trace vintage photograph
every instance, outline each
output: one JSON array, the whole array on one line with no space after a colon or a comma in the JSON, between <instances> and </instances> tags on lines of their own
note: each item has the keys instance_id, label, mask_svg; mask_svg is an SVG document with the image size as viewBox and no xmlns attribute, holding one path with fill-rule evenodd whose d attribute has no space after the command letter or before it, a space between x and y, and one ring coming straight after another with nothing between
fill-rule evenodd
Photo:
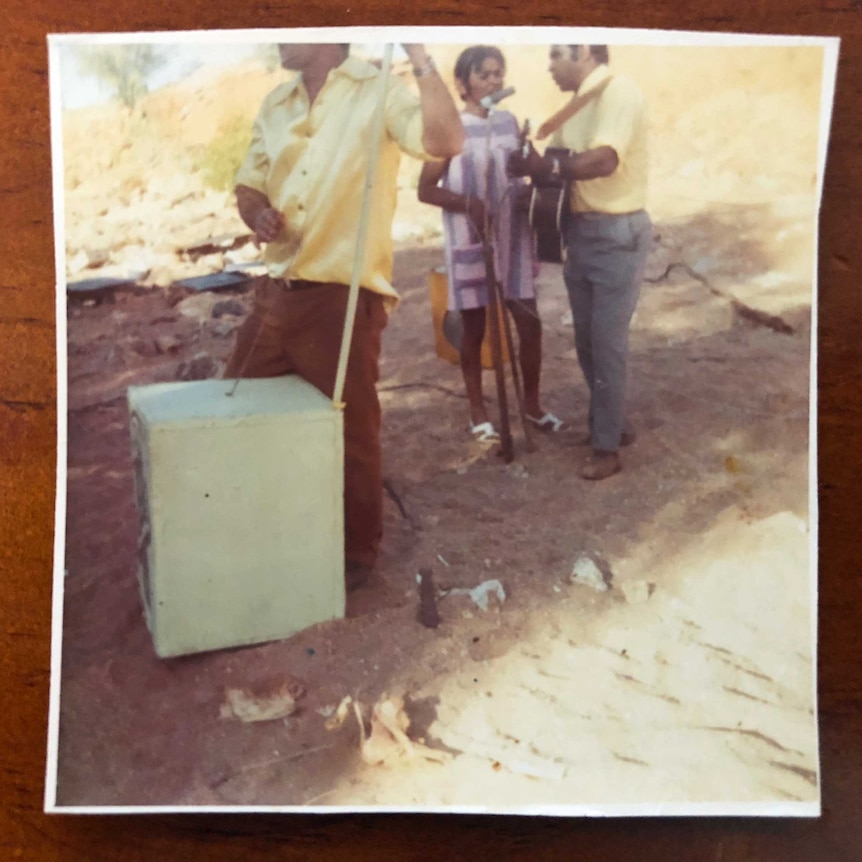
<instances>
[{"instance_id":1,"label":"vintage photograph","mask_svg":"<svg viewBox=\"0 0 862 862\"><path fill-rule=\"evenodd\" d=\"M433 811L564 815L820 815L817 712L816 293L818 217L838 48L836 39L556 28L338 28L334 29L50 36L60 404L55 620L46 810L72 812L152 810Z\"/></svg>"}]
</instances>

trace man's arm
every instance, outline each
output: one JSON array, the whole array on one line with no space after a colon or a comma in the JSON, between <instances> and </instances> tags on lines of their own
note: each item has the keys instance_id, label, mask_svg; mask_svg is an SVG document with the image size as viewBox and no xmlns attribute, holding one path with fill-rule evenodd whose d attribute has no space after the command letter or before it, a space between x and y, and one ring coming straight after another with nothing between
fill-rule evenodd
<instances>
[{"instance_id":1,"label":"man's arm","mask_svg":"<svg viewBox=\"0 0 862 862\"><path fill-rule=\"evenodd\" d=\"M534 181L547 182L554 179L565 181L594 179L612 175L619 165L619 159L615 149L609 146L602 146L579 153L571 153L562 156L540 155L531 145L527 154L513 153L508 163L509 171L516 176L530 176Z\"/></svg>"},{"instance_id":2,"label":"man's arm","mask_svg":"<svg viewBox=\"0 0 862 862\"><path fill-rule=\"evenodd\" d=\"M272 207L266 195L255 189L240 184L235 187L238 211L245 224L254 231L259 241L268 242L274 240L284 227L284 216Z\"/></svg>"},{"instance_id":3,"label":"man's arm","mask_svg":"<svg viewBox=\"0 0 862 862\"><path fill-rule=\"evenodd\" d=\"M423 146L429 155L439 158L450 158L461 152L464 136L463 129L457 108L447 88L438 74L433 62L422 44L404 44L404 48L413 66L419 90L423 124Z\"/></svg>"},{"instance_id":4,"label":"man's arm","mask_svg":"<svg viewBox=\"0 0 862 862\"><path fill-rule=\"evenodd\" d=\"M562 157L560 161L559 170L561 177L565 180L587 180L609 176L614 173L619 163L616 151L611 146L601 146L577 154L571 153ZM551 171L557 170L553 164L549 167Z\"/></svg>"}]
</instances>

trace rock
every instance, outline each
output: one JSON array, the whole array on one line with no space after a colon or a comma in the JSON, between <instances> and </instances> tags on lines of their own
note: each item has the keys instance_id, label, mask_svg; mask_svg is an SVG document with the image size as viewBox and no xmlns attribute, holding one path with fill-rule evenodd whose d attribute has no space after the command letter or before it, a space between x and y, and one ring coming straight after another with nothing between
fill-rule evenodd
<instances>
[{"instance_id":1,"label":"rock","mask_svg":"<svg viewBox=\"0 0 862 862\"><path fill-rule=\"evenodd\" d=\"M179 312L185 317L193 319L200 323L204 323L210 320L212 316L212 310L217 301L216 297L210 293L202 293L200 294L194 294L179 302L176 307Z\"/></svg>"},{"instance_id":2,"label":"rock","mask_svg":"<svg viewBox=\"0 0 862 862\"><path fill-rule=\"evenodd\" d=\"M624 597L627 603L632 604L638 604L646 602L650 596L654 585L642 580L637 581L623 582L621 588Z\"/></svg>"},{"instance_id":3,"label":"rock","mask_svg":"<svg viewBox=\"0 0 862 862\"><path fill-rule=\"evenodd\" d=\"M183 381L192 381L210 379L217 377L220 369L219 363L210 355L204 352L196 353L190 360L181 362L177 368L175 375L175 379Z\"/></svg>"},{"instance_id":4,"label":"rock","mask_svg":"<svg viewBox=\"0 0 862 862\"><path fill-rule=\"evenodd\" d=\"M159 355L160 351L154 339L150 338L145 338L137 337L131 339L127 345L130 350L139 356L147 358L151 358Z\"/></svg>"},{"instance_id":5,"label":"rock","mask_svg":"<svg viewBox=\"0 0 862 862\"><path fill-rule=\"evenodd\" d=\"M213 318L220 318L226 315L243 316L246 311L245 306L239 301L235 299L227 299L216 302L213 306L211 314Z\"/></svg>"},{"instance_id":6,"label":"rock","mask_svg":"<svg viewBox=\"0 0 862 862\"><path fill-rule=\"evenodd\" d=\"M505 471L514 478L521 479L525 479L529 478L529 473L521 463L517 462L513 462L506 466Z\"/></svg>"},{"instance_id":7,"label":"rock","mask_svg":"<svg viewBox=\"0 0 862 862\"><path fill-rule=\"evenodd\" d=\"M105 248L85 248L84 252L87 258L87 266L90 268L98 268L108 263L111 258L111 253L109 249Z\"/></svg>"},{"instance_id":8,"label":"rock","mask_svg":"<svg viewBox=\"0 0 862 862\"><path fill-rule=\"evenodd\" d=\"M234 265L245 265L254 263L264 268L264 264L260 248L254 245L250 236L248 242L237 248L231 249L225 252L224 256L227 266Z\"/></svg>"},{"instance_id":9,"label":"rock","mask_svg":"<svg viewBox=\"0 0 862 862\"><path fill-rule=\"evenodd\" d=\"M303 689L292 682L287 682L276 688L259 691L229 688L225 692L225 700L220 709L220 718L236 718L243 722L255 722L275 720L290 716L296 709L296 700L304 693Z\"/></svg>"},{"instance_id":10,"label":"rock","mask_svg":"<svg viewBox=\"0 0 862 862\"><path fill-rule=\"evenodd\" d=\"M246 231L239 234L228 233L197 240L183 247L181 251L186 254L193 260L200 256L211 255L218 252L226 252L242 246L251 240L251 235Z\"/></svg>"},{"instance_id":11,"label":"rock","mask_svg":"<svg viewBox=\"0 0 862 862\"><path fill-rule=\"evenodd\" d=\"M212 326L212 333L218 337L227 337L238 327L238 323L233 321L221 321Z\"/></svg>"},{"instance_id":12,"label":"rock","mask_svg":"<svg viewBox=\"0 0 862 862\"><path fill-rule=\"evenodd\" d=\"M500 606L506 601L506 595L504 587L498 579L489 579L472 589L458 588L449 591L448 595L467 595L475 605L484 612L488 611L489 607L492 602Z\"/></svg>"},{"instance_id":13,"label":"rock","mask_svg":"<svg viewBox=\"0 0 862 862\"><path fill-rule=\"evenodd\" d=\"M182 342L176 336L170 335L162 335L155 338L155 344L159 353L164 354L176 352L182 347Z\"/></svg>"},{"instance_id":14,"label":"rock","mask_svg":"<svg viewBox=\"0 0 862 862\"><path fill-rule=\"evenodd\" d=\"M599 592L603 592L608 590L608 586L601 571L592 559L586 556L580 556L576 562L571 573L571 582L587 586Z\"/></svg>"},{"instance_id":15,"label":"rock","mask_svg":"<svg viewBox=\"0 0 862 862\"><path fill-rule=\"evenodd\" d=\"M89 266L89 260L85 250L81 250L71 257L67 258L66 267L68 274L74 276L79 274Z\"/></svg>"}]
</instances>

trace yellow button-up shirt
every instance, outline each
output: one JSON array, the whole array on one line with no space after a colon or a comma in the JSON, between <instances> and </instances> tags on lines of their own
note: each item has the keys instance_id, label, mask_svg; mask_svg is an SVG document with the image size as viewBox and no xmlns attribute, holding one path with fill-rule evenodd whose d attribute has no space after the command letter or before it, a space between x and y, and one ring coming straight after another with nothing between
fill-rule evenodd
<instances>
[{"instance_id":1,"label":"yellow button-up shirt","mask_svg":"<svg viewBox=\"0 0 862 862\"><path fill-rule=\"evenodd\" d=\"M271 277L350 284L370 147L372 121L378 101L380 69L349 55L341 65L331 71L311 107L301 76L275 88L265 99L254 124L252 142L235 182L262 192L285 219L284 231L266 247L264 259ZM397 195L397 177L401 150L420 159L430 159L422 144L423 124L419 100L399 79L389 80L383 136L371 204L365 260L359 284L386 297L391 308L399 298L390 283L393 260L392 225Z\"/></svg>"},{"instance_id":2,"label":"yellow button-up shirt","mask_svg":"<svg viewBox=\"0 0 862 862\"><path fill-rule=\"evenodd\" d=\"M556 131L551 140L551 145L579 152L604 146L613 147L620 162L611 176L575 181L570 198L573 212L627 213L646 208L648 164L646 107L643 95L637 86L627 78L615 75L603 92L587 104ZM611 74L606 64L600 64L582 83L577 93L586 93L606 80Z\"/></svg>"}]
</instances>

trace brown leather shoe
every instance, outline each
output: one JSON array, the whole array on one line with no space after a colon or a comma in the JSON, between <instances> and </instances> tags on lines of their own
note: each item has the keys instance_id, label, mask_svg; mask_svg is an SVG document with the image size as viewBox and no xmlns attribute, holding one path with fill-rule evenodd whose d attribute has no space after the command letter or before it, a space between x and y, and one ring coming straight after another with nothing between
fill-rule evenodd
<instances>
[{"instance_id":1,"label":"brown leather shoe","mask_svg":"<svg viewBox=\"0 0 862 862\"><path fill-rule=\"evenodd\" d=\"M580 471L580 476L585 479L592 480L601 480L610 477L622 469L621 461L617 452L610 452L600 453L594 452L592 456L588 458L585 464Z\"/></svg>"},{"instance_id":2,"label":"brown leather shoe","mask_svg":"<svg viewBox=\"0 0 862 862\"><path fill-rule=\"evenodd\" d=\"M373 570L372 566L356 561L349 560L345 562L345 585L348 592L358 589L366 584Z\"/></svg>"}]
</instances>

